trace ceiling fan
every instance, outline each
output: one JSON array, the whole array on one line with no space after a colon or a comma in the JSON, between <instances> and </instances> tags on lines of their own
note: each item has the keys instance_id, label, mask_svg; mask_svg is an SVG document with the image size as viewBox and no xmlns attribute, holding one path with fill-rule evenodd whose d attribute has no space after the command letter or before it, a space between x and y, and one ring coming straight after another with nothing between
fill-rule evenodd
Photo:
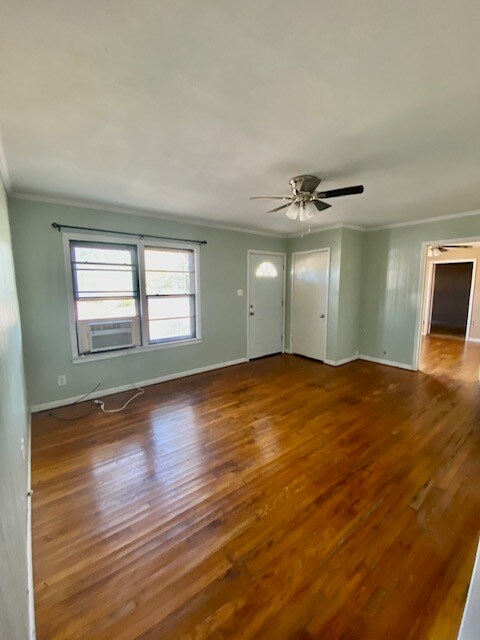
<instances>
[{"instance_id":1,"label":"ceiling fan","mask_svg":"<svg viewBox=\"0 0 480 640\"><path fill-rule=\"evenodd\" d=\"M315 214L332 206L322 200L325 199L363 193L364 189L363 185L354 186L324 191L315 191L322 180L315 176L309 175L301 175L295 177L290 180L290 184L292 191L292 195L288 196L255 196L250 198L251 200L258 199L267 199L282 200L287 203L266 212L268 213L277 213L284 210L286 216L293 220L299 219L302 222L310 220Z\"/></svg>"},{"instance_id":2,"label":"ceiling fan","mask_svg":"<svg viewBox=\"0 0 480 640\"><path fill-rule=\"evenodd\" d=\"M473 248L473 245L464 245L456 244L454 245L446 245L430 246L428 249L428 253L429 257L438 257L442 255L442 253L446 252L453 249L468 249Z\"/></svg>"}]
</instances>

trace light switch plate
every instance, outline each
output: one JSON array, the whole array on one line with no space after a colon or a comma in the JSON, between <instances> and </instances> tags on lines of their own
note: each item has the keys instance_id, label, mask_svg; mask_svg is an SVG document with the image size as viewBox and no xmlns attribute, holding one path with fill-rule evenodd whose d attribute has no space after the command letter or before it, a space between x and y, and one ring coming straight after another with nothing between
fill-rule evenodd
<instances>
[{"instance_id":1,"label":"light switch plate","mask_svg":"<svg viewBox=\"0 0 480 640\"><path fill-rule=\"evenodd\" d=\"M238 297L242 297L244 294L244 293L243 289L238 289L237 291L237 295Z\"/></svg>"}]
</instances>

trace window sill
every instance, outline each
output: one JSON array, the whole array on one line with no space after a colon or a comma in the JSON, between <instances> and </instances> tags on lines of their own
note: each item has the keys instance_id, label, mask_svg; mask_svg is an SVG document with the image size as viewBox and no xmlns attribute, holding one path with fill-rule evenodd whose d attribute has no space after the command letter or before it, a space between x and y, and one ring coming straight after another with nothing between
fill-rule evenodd
<instances>
[{"instance_id":1,"label":"window sill","mask_svg":"<svg viewBox=\"0 0 480 640\"><path fill-rule=\"evenodd\" d=\"M161 349L184 346L202 343L202 338L192 338L194 339L183 340L179 340L146 346L140 346L128 349L113 350L111 351L72 357L71 360L73 364L77 364L119 357L141 353L146 353Z\"/></svg>"}]
</instances>

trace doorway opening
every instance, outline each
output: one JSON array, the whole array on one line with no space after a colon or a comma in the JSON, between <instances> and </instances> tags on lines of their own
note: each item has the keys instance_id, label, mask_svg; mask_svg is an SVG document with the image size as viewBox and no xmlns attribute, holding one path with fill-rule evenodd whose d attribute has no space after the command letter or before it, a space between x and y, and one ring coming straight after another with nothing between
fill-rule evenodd
<instances>
[{"instance_id":1,"label":"doorway opening","mask_svg":"<svg viewBox=\"0 0 480 640\"><path fill-rule=\"evenodd\" d=\"M425 274L418 368L426 373L477 382L479 378L480 352L480 273L477 269L477 261L480 256L480 241L429 244L425 249Z\"/></svg>"}]
</instances>

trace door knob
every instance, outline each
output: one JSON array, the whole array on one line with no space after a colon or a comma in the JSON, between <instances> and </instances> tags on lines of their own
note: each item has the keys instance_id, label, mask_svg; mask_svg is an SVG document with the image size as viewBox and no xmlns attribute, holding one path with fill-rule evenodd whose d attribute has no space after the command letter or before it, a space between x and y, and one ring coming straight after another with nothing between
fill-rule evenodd
<instances>
[{"instance_id":1,"label":"door knob","mask_svg":"<svg viewBox=\"0 0 480 640\"><path fill-rule=\"evenodd\" d=\"M250 316L254 316L256 314L252 311L250 311L249 314Z\"/></svg>"},{"instance_id":2,"label":"door knob","mask_svg":"<svg viewBox=\"0 0 480 640\"><path fill-rule=\"evenodd\" d=\"M325 318L325 314L320 314L320 318L322 319Z\"/></svg>"}]
</instances>

